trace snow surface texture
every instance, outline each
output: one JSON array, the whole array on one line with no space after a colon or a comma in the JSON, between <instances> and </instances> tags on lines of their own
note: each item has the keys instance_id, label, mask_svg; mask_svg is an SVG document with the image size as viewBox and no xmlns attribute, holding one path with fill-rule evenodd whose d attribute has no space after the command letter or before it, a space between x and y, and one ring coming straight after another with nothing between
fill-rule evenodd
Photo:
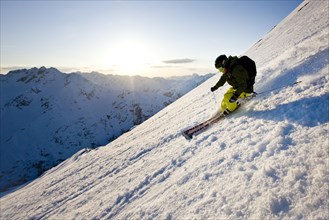
<instances>
[{"instance_id":1,"label":"snow surface texture","mask_svg":"<svg viewBox=\"0 0 329 220\"><path fill-rule=\"evenodd\" d=\"M1 75L1 120L0 191L36 178L46 170L51 168L68 158L83 148L95 148L106 144L128 130L144 121L206 80L213 75L200 76L196 75L182 77L174 79L103 75L99 73L79 74L64 74L53 68L42 68L38 69L20 70L10 72L6 75Z\"/></svg>"},{"instance_id":2,"label":"snow surface texture","mask_svg":"<svg viewBox=\"0 0 329 220\"><path fill-rule=\"evenodd\" d=\"M1 198L1 216L5 219L144 219L329 219L328 202L329 172L328 174L329 88L328 42L329 28L328 1L309 1L302 4L246 53L257 61L259 71L255 89L259 92L283 86L283 88L261 94L227 118L189 141L181 135L182 130L210 117L219 108L219 99L228 87L221 88L216 94L210 92L210 87L216 83L220 76L215 76L151 118L106 146L90 151L81 151L29 184L6 195ZM293 86L284 86L299 79L303 81Z\"/></svg>"}]
</instances>

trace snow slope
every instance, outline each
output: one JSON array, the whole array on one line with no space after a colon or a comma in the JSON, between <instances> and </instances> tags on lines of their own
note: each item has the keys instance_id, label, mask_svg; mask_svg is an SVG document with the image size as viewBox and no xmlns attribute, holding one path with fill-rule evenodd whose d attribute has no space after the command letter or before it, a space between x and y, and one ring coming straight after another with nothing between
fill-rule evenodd
<instances>
[{"instance_id":1,"label":"snow slope","mask_svg":"<svg viewBox=\"0 0 329 220\"><path fill-rule=\"evenodd\" d=\"M328 1L305 1L246 53L257 61L259 71L256 86L256 91L275 90L261 94L227 118L189 141L182 138L181 131L207 118L217 110L220 98L228 87L226 86L214 94L210 92L210 87L216 83L220 76L215 76L134 129L107 145L94 150L81 151L46 173L41 177L17 190L2 196L1 201L1 218L7 219L134 219L329 219L328 200L329 174L328 170L329 92L328 82L329 30ZM285 86L299 80L303 82L293 86Z\"/></svg>"},{"instance_id":2,"label":"snow slope","mask_svg":"<svg viewBox=\"0 0 329 220\"><path fill-rule=\"evenodd\" d=\"M0 192L16 185L20 185L41 175L44 171L53 167L71 156L78 151L86 147L95 148L108 143L133 127L141 123L186 93L209 78L211 74L203 76L193 75L175 79L153 78L134 76L123 76L105 75L98 73L79 73L64 74L54 68L36 68L12 71L5 75L0 75L1 85L0 103L1 111L0 180Z\"/></svg>"}]
</instances>

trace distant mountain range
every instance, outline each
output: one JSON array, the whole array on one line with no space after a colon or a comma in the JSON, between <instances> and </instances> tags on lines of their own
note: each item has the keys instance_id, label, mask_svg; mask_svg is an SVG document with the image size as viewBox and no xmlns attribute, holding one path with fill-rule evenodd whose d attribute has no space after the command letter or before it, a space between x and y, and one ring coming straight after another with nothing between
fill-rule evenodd
<instances>
[{"instance_id":1,"label":"distant mountain range","mask_svg":"<svg viewBox=\"0 0 329 220\"><path fill-rule=\"evenodd\" d=\"M10 187L21 184L35 178L48 169L58 164L69 157L82 148L94 148L107 144L125 132L146 120L212 76L212 74L202 76L196 75L171 78L150 78L135 76L104 75L96 72L88 73L63 73L54 68L35 68L12 71L5 75L0 75L1 85L1 152L0 161L1 169L0 192Z\"/></svg>"}]
</instances>

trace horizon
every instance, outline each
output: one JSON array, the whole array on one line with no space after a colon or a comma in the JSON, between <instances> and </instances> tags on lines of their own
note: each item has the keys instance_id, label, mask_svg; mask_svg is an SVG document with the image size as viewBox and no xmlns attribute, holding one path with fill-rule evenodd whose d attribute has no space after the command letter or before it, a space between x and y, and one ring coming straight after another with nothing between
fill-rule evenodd
<instances>
[{"instance_id":1,"label":"horizon","mask_svg":"<svg viewBox=\"0 0 329 220\"><path fill-rule=\"evenodd\" d=\"M5 74L12 70L44 66L48 68L52 67L64 72L97 72L105 74L122 75L138 75L152 77L161 76L165 77L197 74L201 75L216 72L213 63L216 57L221 54L234 55L242 55L246 51L304 1L270 1L262 2L256 1L238 2L216 1L179 1L175 2L115 1L33 2L1 1L1 74Z\"/></svg>"}]
</instances>

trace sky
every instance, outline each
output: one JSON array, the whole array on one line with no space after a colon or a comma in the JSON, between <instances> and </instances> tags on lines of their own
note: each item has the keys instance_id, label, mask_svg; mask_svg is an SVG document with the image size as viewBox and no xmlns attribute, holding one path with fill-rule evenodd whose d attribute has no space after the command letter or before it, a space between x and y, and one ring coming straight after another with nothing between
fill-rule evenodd
<instances>
[{"instance_id":1,"label":"sky","mask_svg":"<svg viewBox=\"0 0 329 220\"><path fill-rule=\"evenodd\" d=\"M63 72L72 72L77 71L86 72L97 71L105 74L138 75L151 77L160 76L164 77L197 74L205 74L216 71L214 67L214 61L218 55L241 55L295 9L303 1L299 0L264 1L134 1L5 1L1 0L1 73L6 74L9 70L44 66L56 68Z\"/></svg>"}]
</instances>

